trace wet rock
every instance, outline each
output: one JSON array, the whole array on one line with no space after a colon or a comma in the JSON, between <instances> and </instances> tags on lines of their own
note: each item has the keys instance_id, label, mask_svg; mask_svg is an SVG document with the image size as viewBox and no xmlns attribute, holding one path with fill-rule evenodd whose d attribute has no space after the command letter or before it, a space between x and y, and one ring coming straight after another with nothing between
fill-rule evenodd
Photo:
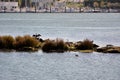
<instances>
[{"instance_id":1,"label":"wet rock","mask_svg":"<svg viewBox=\"0 0 120 80\"><path fill-rule=\"evenodd\" d=\"M97 52L106 52L106 48L104 47L100 48L99 49L98 47Z\"/></svg>"},{"instance_id":2,"label":"wet rock","mask_svg":"<svg viewBox=\"0 0 120 80\"><path fill-rule=\"evenodd\" d=\"M93 48L96 48L100 46L96 44L93 44Z\"/></svg>"},{"instance_id":3,"label":"wet rock","mask_svg":"<svg viewBox=\"0 0 120 80\"><path fill-rule=\"evenodd\" d=\"M120 47L111 45L106 45L106 47L99 48L98 47L97 52L110 53L120 53Z\"/></svg>"},{"instance_id":4,"label":"wet rock","mask_svg":"<svg viewBox=\"0 0 120 80\"><path fill-rule=\"evenodd\" d=\"M19 51L31 51L29 52L34 51L38 51L38 49L37 48L29 47L24 47L16 50Z\"/></svg>"},{"instance_id":5,"label":"wet rock","mask_svg":"<svg viewBox=\"0 0 120 80\"><path fill-rule=\"evenodd\" d=\"M74 56L79 57L79 55L77 54Z\"/></svg>"},{"instance_id":6,"label":"wet rock","mask_svg":"<svg viewBox=\"0 0 120 80\"><path fill-rule=\"evenodd\" d=\"M110 49L106 51L109 53L120 53L120 50L114 49Z\"/></svg>"},{"instance_id":7,"label":"wet rock","mask_svg":"<svg viewBox=\"0 0 120 80\"><path fill-rule=\"evenodd\" d=\"M42 35L35 33L37 34L33 34L33 37L37 37L36 38L41 36Z\"/></svg>"},{"instance_id":8,"label":"wet rock","mask_svg":"<svg viewBox=\"0 0 120 80\"><path fill-rule=\"evenodd\" d=\"M35 33L37 34L33 34L33 37L37 39L38 41L43 42L45 41L41 38L39 37L42 35Z\"/></svg>"}]
</instances>

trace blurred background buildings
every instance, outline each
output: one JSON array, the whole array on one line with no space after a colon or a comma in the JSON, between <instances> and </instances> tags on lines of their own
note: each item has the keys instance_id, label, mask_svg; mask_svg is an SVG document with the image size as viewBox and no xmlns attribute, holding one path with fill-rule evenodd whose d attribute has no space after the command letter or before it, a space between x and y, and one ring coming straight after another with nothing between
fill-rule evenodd
<instances>
[{"instance_id":1,"label":"blurred background buildings","mask_svg":"<svg viewBox=\"0 0 120 80\"><path fill-rule=\"evenodd\" d=\"M119 12L120 10L120 0L0 0L0 12Z\"/></svg>"}]
</instances>

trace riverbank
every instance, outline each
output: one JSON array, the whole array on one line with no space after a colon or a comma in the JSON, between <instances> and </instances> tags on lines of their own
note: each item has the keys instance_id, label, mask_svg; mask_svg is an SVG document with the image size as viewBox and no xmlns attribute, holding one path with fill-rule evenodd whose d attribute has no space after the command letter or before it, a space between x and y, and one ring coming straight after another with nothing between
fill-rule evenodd
<instances>
[{"instance_id":1,"label":"riverbank","mask_svg":"<svg viewBox=\"0 0 120 80\"><path fill-rule=\"evenodd\" d=\"M82 41L72 42L66 42L62 39L58 38L54 40L49 39L43 40L40 36L42 35L38 34L36 34L32 36L29 35L21 36L14 37L10 36L0 36L0 51L19 51L32 52L36 51L41 50L46 53L51 53L56 52L61 53L69 51L87 53L97 52L104 53L120 53L120 46L116 46L110 45L111 44L104 46L106 47L99 47L99 45L95 44L93 40L86 39Z\"/></svg>"},{"instance_id":2,"label":"riverbank","mask_svg":"<svg viewBox=\"0 0 120 80\"><path fill-rule=\"evenodd\" d=\"M58 8L48 9L43 9L39 10L31 9L33 10L28 10L24 8L25 9L21 9L21 11L19 10L15 11L5 10L0 10L0 13L120 13L120 9L119 8L117 9L112 9L110 8L111 9L107 9L95 8L97 9L91 8L76 8L78 9L71 8L57 9Z\"/></svg>"}]
</instances>

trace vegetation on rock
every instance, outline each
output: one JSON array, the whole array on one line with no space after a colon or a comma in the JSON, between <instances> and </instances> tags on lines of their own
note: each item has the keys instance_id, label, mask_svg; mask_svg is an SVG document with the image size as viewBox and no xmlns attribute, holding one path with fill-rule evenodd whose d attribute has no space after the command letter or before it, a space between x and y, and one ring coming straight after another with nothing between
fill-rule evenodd
<instances>
[{"instance_id":1,"label":"vegetation on rock","mask_svg":"<svg viewBox=\"0 0 120 80\"><path fill-rule=\"evenodd\" d=\"M85 40L81 42L75 46L77 48L75 49L82 50L93 50L93 41L91 41L87 39L85 39Z\"/></svg>"},{"instance_id":2,"label":"vegetation on rock","mask_svg":"<svg viewBox=\"0 0 120 80\"><path fill-rule=\"evenodd\" d=\"M44 40L41 38L38 37L42 35L37 35L37 38L36 35L32 36L28 35L23 36L19 36L15 37L15 38L9 35L7 36L0 36L0 51L4 50L8 51L12 50L10 51L14 50L19 51L36 51L40 49L44 52L58 52L73 51L77 51L85 53L90 53L94 51L98 52L107 53L120 53L120 47L115 46L111 45L108 45L105 47L98 48L99 46L93 43L94 42L88 39L82 40L84 41L80 41L73 43L75 42L64 42L64 40L62 39L56 38L58 39L52 40L48 40L50 39Z\"/></svg>"},{"instance_id":3,"label":"vegetation on rock","mask_svg":"<svg viewBox=\"0 0 120 80\"><path fill-rule=\"evenodd\" d=\"M61 39L57 39L55 40L49 40L44 42L42 46L43 53L44 52L63 52L68 50L68 48L64 41Z\"/></svg>"},{"instance_id":4,"label":"vegetation on rock","mask_svg":"<svg viewBox=\"0 0 120 80\"><path fill-rule=\"evenodd\" d=\"M12 36L0 36L0 49L13 49L14 48L15 40Z\"/></svg>"},{"instance_id":5,"label":"vegetation on rock","mask_svg":"<svg viewBox=\"0 0 120 80\"><path fill-rule=\"evenodd\" d=\"M40 42L34 38L28 35L24 35L26 36L21 37L23 36L18 36L14 38L11 36L0 36L0 49L9 49L22 50L26 50L23 48L30 48L28 47L36 48L40 47Z\"/></svg>"}]
</instances>

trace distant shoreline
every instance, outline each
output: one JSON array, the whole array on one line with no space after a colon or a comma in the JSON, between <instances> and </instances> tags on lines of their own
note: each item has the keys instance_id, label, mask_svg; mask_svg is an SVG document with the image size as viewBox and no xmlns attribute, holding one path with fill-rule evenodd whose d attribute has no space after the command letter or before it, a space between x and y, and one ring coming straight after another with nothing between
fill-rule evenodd
<instances>
[{"instance_id":1,"label":"distant shoreline","mask_svg":"<svg viewBox=\"0 0 120 80\"><path fill-rule=\"evenodd\" d=\"M98 9L90 10L88 9L84 11L80 10L74 11L76 10L71 11L73 10L66 11L68 10L61 11L57 11L47 10L31 10L33 11L30 10L26 11L28 10L24 11L8 11L6 10L0 11L0 13L120 13L120 9Z\"/></svg>"},{"instance_id":2,"label":"distant shoreline","mask_svg":"<svg viewBox=\"0 0 120 80\"><path fill-rule=\"evenodd\" d=\"M120 12L0 12L1 13L80 13L78 14L87 13L120 13Z\"/></svg>"}]
</instances>

